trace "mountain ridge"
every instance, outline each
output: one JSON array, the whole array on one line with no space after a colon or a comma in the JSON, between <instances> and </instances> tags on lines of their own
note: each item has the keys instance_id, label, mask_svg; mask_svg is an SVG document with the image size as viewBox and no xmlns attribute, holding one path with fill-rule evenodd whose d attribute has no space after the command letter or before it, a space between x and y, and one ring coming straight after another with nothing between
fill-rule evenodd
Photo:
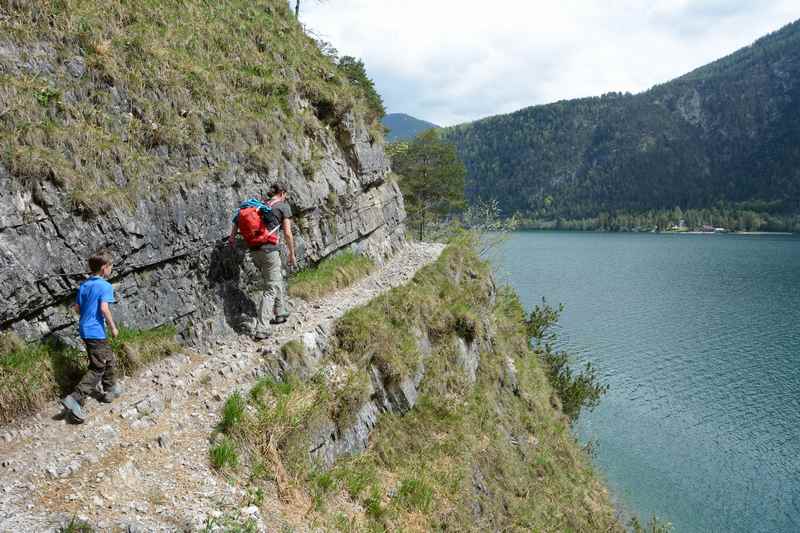
<instances>
[{"instance_id":1,"label":"mountain ridge","mask_svg":"<svg viewBox=\"0 0 800 533\"><path fill-rule=\"evenodd\" d=\"M386 133L386 141L393 142L412 139L422 132L432 128L440 128L440 126L404 113L393 113L385 115L381 123L390 130Z\"/></svg>"},{"instance_id":2,"label":"mountain ridge","mask_svg":"<svg viewBox=\"0 0 800 533\"><path fill-rule=\"evenodd\" d=\"M516 212L536 217L591 217L603 212L702 207L760 201L780 212L800 212L800 163L797 103L800 97L800 21L796 21L725 57L638 94L618 93L555 102L444 129L442 134L456 146L468 169L466 194L471 201L496 197L507 215Z\"/></svg>"}]
</instances>

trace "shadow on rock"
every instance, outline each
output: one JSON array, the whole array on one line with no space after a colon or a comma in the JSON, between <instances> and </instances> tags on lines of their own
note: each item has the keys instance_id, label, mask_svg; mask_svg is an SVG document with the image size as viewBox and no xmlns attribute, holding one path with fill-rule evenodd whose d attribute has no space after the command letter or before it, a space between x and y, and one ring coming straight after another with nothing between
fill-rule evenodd
<instances>
[{"instance_id":1,"label":"shadow on rock","mask_svg":"<svg viewBox=\"0 0 800 533\"><path fill-rule=\"evenodd\" d=\"M245 332L244 318L255 316L257 305L252 299L242 288L243 279L242 271L245 266L245 258L246 250L239 247L232 248L223 243L218 243L211 255L208 276L209 285L213 288L222 301L226 323L237 332Z\"/></svg>"}]
</instances>

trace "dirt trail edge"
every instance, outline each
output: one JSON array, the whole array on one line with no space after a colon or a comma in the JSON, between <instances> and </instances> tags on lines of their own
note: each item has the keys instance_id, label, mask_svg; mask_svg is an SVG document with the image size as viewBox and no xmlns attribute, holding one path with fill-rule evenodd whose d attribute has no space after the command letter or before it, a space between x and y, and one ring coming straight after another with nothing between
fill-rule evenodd
<instances>
[{"instance_id":1,"label":"dirt trail edge","mask_svg":"<svg viewBox=\"0 0 800 533\"><path fill-rule=\"evenodd\" d=\"M157 363L138 376L124 380L125 394L109 406L88 399L89 420L80 427L58 419L62 408L55 402L36 415L0 430L0 531L55 531L72 517L84 520L101 531L167 531L203 529L207 520L220 517L220 509L239 509L246 494L212 471L209 462L209 438L220 418L221 405L233 390L248 388L257 378L266 358L273 357L288 340L298 339L385 291L408 282L418 269L435 260L442 251L442 244L408 243L376 271L353 286L311 303L292 299L290 321L274 328L272 338L259 342L236 336L218 339L213 348L200 354L188 350ZM241 510L252 514L263 528L258 508L253 506Z\"/></svg>"}]
</instances>

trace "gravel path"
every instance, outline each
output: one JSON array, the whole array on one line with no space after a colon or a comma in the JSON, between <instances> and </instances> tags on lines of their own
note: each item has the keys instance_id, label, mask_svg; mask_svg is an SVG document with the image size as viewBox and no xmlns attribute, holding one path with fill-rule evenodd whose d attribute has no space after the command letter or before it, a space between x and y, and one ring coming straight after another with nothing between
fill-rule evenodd
<instances>
[{"instance_id":1,"label":"gravel path","mask_svg":"<svg viewBox=\"0 0 800 533\"><path fill-rule=\"evenodd\" d=\"M276 517L261 516L267 506L248 506L243 490L212 471L208 462L209 438L219 420L221 404L233 390L247 388L258 376L266 358L274 357L285 342L298 339L391 288L407 282L419 268L435 260L444 248L440 244L415 243L407 245L377 271L353 286L315 302L291 301L291 320L275 329L272 337L259 343L242 336L216 340L216 347L203 353L187 351L160 362L136 377L124 380L125 394L110 406L88 400L89 419L82 426L71 425L60 419L61 408L55 401L40 413L20 422L0 429L0 532L54 531L73 516L86 521L101 531L175 531L203 529L209 519L223 520L221 510L231 509L256 519L260 530L274 529Z\"/></svg>"}]
</instances>

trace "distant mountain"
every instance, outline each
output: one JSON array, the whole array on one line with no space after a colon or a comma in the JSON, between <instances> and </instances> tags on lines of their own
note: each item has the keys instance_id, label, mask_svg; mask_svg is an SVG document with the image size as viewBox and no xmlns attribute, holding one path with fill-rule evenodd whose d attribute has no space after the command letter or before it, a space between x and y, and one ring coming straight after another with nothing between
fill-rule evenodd
<instances>
[{"instance_id":1,"label":"distant mountain","mask_svg":"<svg viewBox=\"0 0 800 533\"><path fill-rule=\"evenodd\" d=\"M714 205L765 205L782 212L800 213L800 20L726 57L669 82L636 95L616 93L531 107L506 115L497 116L443 130L444 136L455 144L468 169L467 198L497 198L506 213L519 212L535 217L591 217L603 212L706 207Z\"/></svg>"},{"instance_id":2,"label":"distant mountain","mask_svg":"<svg viewBox=\"0 0 800 533\"><path fill-rule=\"evenodd\" d=\"M400 140L407 140L412 139L422 132L432 128L440 128L437 125L402 113L392 113L385 116L382 121L383 125L390 130L386 135L386 141L393 142Z\"/></svg>"}]
</instances>

